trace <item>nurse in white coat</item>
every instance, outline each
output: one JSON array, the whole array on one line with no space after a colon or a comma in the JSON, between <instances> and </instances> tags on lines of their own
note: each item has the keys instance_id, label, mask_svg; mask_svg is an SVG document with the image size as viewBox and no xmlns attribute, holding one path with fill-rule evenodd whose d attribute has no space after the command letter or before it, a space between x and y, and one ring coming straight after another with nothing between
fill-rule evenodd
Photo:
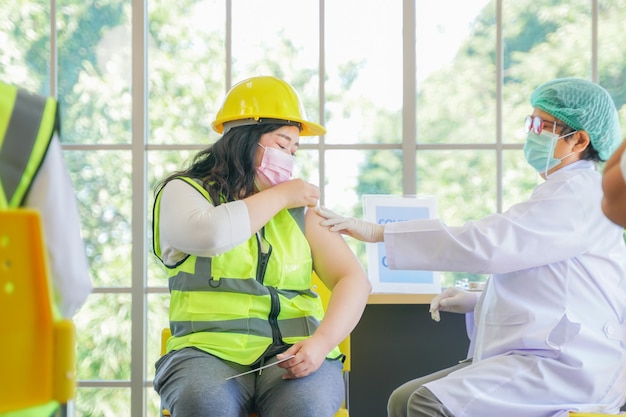
<instances>
[{"instance_id":1,"label":"nurse in white coat","mask_svg":"<svg viewBox=\"0 0 626 417\"><path fill-rule=\"evenodd\" d=\"M606 160L621 143L618 116L612 99L603 88L586 80L567 78L550 81L536 88L531 97L533 112L526 120L528 135L524 150L525 157L546 181L537 186L528 200L513 206L504 213L498 213L453 228L437 220L419 220L379 225L352 218L341 217L323 208L318 210L326 219L323 224L359 240L384 243L390 266L394 269L444 270L491 274L482 295L450 288L435 298L430 306L433 318L438 319L439 311L463 313L474 312L475 323L470 354L474 359L448 369L408 382L393 392L388 403L388 416L500 417L566 417L569 411L617 413L626 399L626 251L622 228L607 220L601 209L602 191L597 162Z\"/></svg>"}]
</instances>

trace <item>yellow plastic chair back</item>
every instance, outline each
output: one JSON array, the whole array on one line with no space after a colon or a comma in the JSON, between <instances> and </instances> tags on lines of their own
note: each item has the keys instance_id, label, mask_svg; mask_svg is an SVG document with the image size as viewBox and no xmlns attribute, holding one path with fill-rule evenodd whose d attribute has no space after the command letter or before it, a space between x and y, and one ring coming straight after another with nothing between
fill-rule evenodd
<instances>
[{"instance_id":1,"label":"yellow plastic chair back","mask_svg":"<svg viewBox=\"0 0 626 417\"><path fill-rule=\"evenodd\" d=\"M45 247L43 243L39 213L32 210L20 209L16 210L0 210L0 312L2 340L0 344L0 364L6 383L0 391L0 413L28 408L54 401L64 404L74 397L75 381L74 325L70 320L54 321L48 278Z\"/></svg>"},{"instance_id":2,"label":"yellow plastic chair back","mask_svg":"<svg viewBox=\"0 0 626 417\"><path fill-rule=\"evenodd\" d=\"M341 352L346 356L343 365L343 373L345 393L345 398L341 408L337 412L334 417L349 417L349 375L351 368L351 361L350 354L351 350L350 334L339 345ZM320 279L316 273L312 273L312 290L320 296L324 309L326 309L330 300L331 292Z\"/></svg>"},{"instance_id":3,"label":"yellow plastic chair back","mask_svg":"<svg viewBox=\"0 0 626 417\"><path fill-rule=\"evenodd\" d=\"M348 417L349 415L348 409L349 405L349 373L351 365L350 356L350 335L340 343L339 347L341 351L346 357L344 363L343 372L346 396L346 397L342 406L337 412L334 417ZM317 274L313 273L312 280L312 290L320 296L325 310L328 305L331 293L331 292L320 279ZM165 355L167 341L171 335L170 327L162 328L161 337L161 355ZM162 417L169 417L171 413L166 409L162 409ZM252 413L249 417L258 417L257 414Z\"/></svg>"},{"instance_id":4,"label":"yellow plastic chair back","mask_svg":"<svg viewBox=\"0 0 626 417\"><path fill-rule=\"evenodd\" d=\"M318 294L321 299L325 310L329 304L331 292L325 285L317 275L318 274L313 273L312 278L312 290ZM343 367L344 372L349 372L351 368L350 351L351 346L350 343L350 334L340 343L339 347L341 351L346 357L344 362Z\"/></svg>"}]
</instances>

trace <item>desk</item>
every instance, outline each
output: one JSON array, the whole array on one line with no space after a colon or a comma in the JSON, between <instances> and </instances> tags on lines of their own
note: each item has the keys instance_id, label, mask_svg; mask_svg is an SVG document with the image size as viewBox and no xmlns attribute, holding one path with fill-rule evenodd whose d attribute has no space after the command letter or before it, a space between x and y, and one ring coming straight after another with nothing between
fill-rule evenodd
<instances>
[{"instance_id":1,"label":"desk","mask_svg":"<svg viewBox=\"0 0 626 417\"><path fill-rule=\"evenodd\" d=\"M368 304L425 304L429 305L431 301L437 294L389 294L377 293L375 294L370 294L368 300Z\"/></svg>"},{"instance_id":2,"label":"desk","mask_svg":"<svg viewBox=\"0 0 626 417\"><path fill-rule=\"evenodd\" d=\"M407 381L455 364L466 357L469 341L467 336L464 315L441 312L441 322L433 322L428 311L430 301L434 295L422 294L371 294L363 316L351 335L351 346L352 369L350 375L350 415L354 417L385 417L388 397L395 388Z\"/></svg>"}]
</instances>

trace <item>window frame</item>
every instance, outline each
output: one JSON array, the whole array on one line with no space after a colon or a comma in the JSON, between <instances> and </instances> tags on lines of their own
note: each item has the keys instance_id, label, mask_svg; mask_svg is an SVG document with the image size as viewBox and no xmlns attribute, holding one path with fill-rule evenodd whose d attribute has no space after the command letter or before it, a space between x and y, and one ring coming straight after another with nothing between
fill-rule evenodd
<instances>
[{"instance_id":1,"label":"window frame","mask_svg":"<svg viewBox=\"0 0 626 417\"><path fill-rule=\"evenodd\" d=\"M197 149L199 145L166 145L148 144L148 90L147 39L148 25L147 0L131 0L132 10L132 78L132 139L130 144L110 145L61 144L65 151L76 151L123 150L131 152L132 168L132 275L130 287L95 288L93 293L106 294L131 294L131 376L129 381L97 380L78 380L78 388L129 388L131 393L130 416L147 416L147 398L146 389L152 388L152 381L147 378L147 367L154 365L147 362L148 330L148 295L153 294L165 294L169 291L165 285L161 287L148 286L148 256L152 256L147 236L149 232L148 216L151 191L148 187L148 152L155 150L182 150ZM325 153L334 150L398 150L402 152L402 191L408 195L415 194L418 189L416 174L416 153L425 150L494 150L496 157L497 209L500 213L503 208L503 160L505 150L521 149L522 144L504 144L502 131L503 101L503 51L502 16L503 0L496 0L496 139L494 143L469 145L441 144L420 144L417 137L416 121L417 103L415 19L415 0L402 0L403 16L403 71L402 143L398 144L327 144L324 137L320 137L318 144L302 144L301 149L317 151L319 160L319 184L325 184ZM325 0L319 0L319 113L321 117L320 123L324 124L324 55L325 47L324 22ZM50 31L50 77L51 95L56 96L58 71L56 36L56 0L50 0L51 26ZM592 81L598 82L598 0L591 0L592 17L591 50L592 58ZM226 5L226 86L231 87L232 0L224 0ZM322 185L320 203L324 205L326 194Z\"/></svg>"}]
</instances>

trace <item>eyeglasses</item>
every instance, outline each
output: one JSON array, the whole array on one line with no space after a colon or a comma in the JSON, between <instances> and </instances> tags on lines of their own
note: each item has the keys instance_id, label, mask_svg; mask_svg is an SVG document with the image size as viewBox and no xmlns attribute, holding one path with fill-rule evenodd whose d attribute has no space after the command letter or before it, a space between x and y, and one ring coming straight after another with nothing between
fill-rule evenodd
<instances>
[{"instance_id":1,"label":"eyeglasses","mask_svg":"<svg viewBox=\"0 0 626 417\"><path fill-rule=\"evenodd\" d=\"M562 127L567 127L566 125L560 124L553 121L547 121L543 120L540 116L535 116L527 115L525 119L525 132L528 133L532 130L535 134L539 135L543 130L545 126L545 123L551 123L554 125Z\"/></svg>"}]
</instances>

